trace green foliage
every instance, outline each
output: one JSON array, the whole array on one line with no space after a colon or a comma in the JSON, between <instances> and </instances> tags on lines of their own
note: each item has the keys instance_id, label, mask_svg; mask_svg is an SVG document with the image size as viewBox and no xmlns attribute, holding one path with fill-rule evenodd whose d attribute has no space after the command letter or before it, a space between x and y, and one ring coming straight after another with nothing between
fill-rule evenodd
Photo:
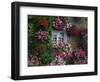
<instances>
[{"instance_id":1,"label":"green foliage","mask_svg":"<svg viewBox=\"0 0 100 82\"><path fill-rule=\"evenodd\" d=\"M49 64L53 59L53 58L50 54L50 52L48 48L45 53L41 55L42 63L43 64Z\"/></svg>"},{"instance_id":2,"label":"green foliage","mask_svg":"<svg viewBox=\"0 0 100 82\"><path fill-rule=\"evenodd\" d=\"M37 30L37 27L34 21L35 17L36 16L28 16L28 54L31 55L33 54L33 49L35 45L36 47L36 43L37 43L35 39L34 41L34 34Z\"/></svg>"},{"instance_id":3,"label":"green foliage","mask_svg":"<svg viewBox=\"0 0 100 82\"><path fill-rule=\"evenodd\" d=\"M51 25L53 17L49 16L33 16L29 15L28 18L28 54L29 56L27 57L31 57L34 53L33 54L33 49L41 44L44 44L48 46L48 50L47 48L45 53L42 52L42 49L39 48L39 55L37 56L41 57L42 61L41 59L42 63L42 64L46 64L51 62L53 58L50 53L52 45L51 35L52 29L53 31L52 24ZM49 33L48 38L46 41L39 41L34 38L34 34L40 30L40 29L37 24L36 21L41 18L45 18L48 19L48 29L46 31Z\"/></svg>"}]
</instances>

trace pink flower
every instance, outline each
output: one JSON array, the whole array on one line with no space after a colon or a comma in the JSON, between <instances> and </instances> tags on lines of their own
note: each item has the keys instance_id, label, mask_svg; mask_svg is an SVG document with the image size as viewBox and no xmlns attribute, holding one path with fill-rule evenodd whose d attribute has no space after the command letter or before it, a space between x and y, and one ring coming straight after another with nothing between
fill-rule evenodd
<instances>
[{"instance_id":1,"label":"pink flower","mask_svg":"<svg viewBox=\"0 0 100 82\"><path fill-rule=\"evenodd\" d=\"M86 56L86 52L81 49L77 49L74 54L75 54L75 57L80 58L82 58Z\"/></svg>"},{"instance_id":2,"label":"pink flower","mask_svg":"<svg viewBox=\"0 0 100 82\"><path fill-rule=\"evenodd\" d=\"M35 61L34 57L32 57L31 60L32 63L36 62Z\"/></svg>"},{"instance_id":3,"label":"pink flower","mask_svg":"<svg viewBox=\"0 0 100 82\"><path fill-rule=\"evenodd\" d=\"M28 65L33 65L33 64L29 59L28 61Z\"/></svg>"},{"instance_id":4,"label":"pink flower","mask_svg":"<svg viewBox=\"0 0 100 82\"><path fill-rule=\"evenodd\" d=\"M35 62L35 58L33 57L29 60L28 61L28 65L33 65Z\"/></svg>"},{"instance_id":5,"label":"pink flower","mask_svg":"<svg viewBox=\"0 0 100 82\"><path fill-rule=\"evenodd\" d=\"M35 37L39 40L43 40L41 41L46 40L47 40L48 36L48 32L44 31L43 31L39 30L41 31L35 33Z\"/></svg>"},{"instance_id":6,"label":"pink flower","mask_svg":"<svg viewBox=\"0 0 100 82\"><path fill-rule=\"evenodd\" d=\"M63 58L67 55L66 54L64 51L55 51L54 54L55 56L59 56Z\"/></svg>"},{"instance_id":7,"label":"pink flower","mask_svg":"<svg viewBox=\"0 0 100 82\"><path fill-rule=\"evenodd\" d=\"M64 26L64 24L62 20L61 21L60 17L58 17L55 19L54 26L56 30L63 30Z\"/></svg>"}]
</instances>

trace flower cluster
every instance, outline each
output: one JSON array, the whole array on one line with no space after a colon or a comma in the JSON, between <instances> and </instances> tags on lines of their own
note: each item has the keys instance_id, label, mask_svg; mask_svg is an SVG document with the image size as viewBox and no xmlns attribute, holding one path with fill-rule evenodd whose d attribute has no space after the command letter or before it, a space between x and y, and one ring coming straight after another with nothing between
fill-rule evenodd
<instances>
[{"instance_id":1,"label":"flower cluster","mask_svg":"<svg viewBox=\"0 0 100 82\"><path fill-rule=\"evenodd\" d=\"M36 65L40 65L41 63L41 59L36 56L33 55L29 60L28 58L28 65L31 66Z\"/></svg>"},{"instance_id":2,"label":"flower cluster","mask_svg":"<svg viewBox=\"0 0 100 82\"><path fill-rule=\"evenodd\" d=\"M74 54L77 59L82 58L84 58L86 56L86 52L81 49L77 49L74 53Z\"/></svg>"},{"instance_id":3,"label":"flower cluster","mask_svg":"<svg viewBox=\"0 0 100 82\"><path fill-rule=\"evenodd\" d=\"M35 36L37 39L42 41L47 40L48 36L48 32L44 31L43 31L39 30L41 31L35 33Z\"/></svg>"},{"instance_id":4,"label":"flower cluster","mask_svg":"<svg viewBox=\"0 0 100 82\"><path fill-rule=\"evenodd\" d=\"M55 21L54 22L54 26L56 30L63 30L64 26L64 22L59 18L61 17L56 17Z\"/></svg>"},{"instance_id":5,"label":"flower cluster","mask_svg":"<svg viewBox=\"0 0 100 82\"><path fill-rule=\"evenodd\" d=\"M56 56L52 62L51 61L50 66L57 65L65 65L66 63L62 57L60 56Z\"/></svg>"},{"instance_id":6,"label":"flower cluster","mask_svg":"<svg viewBox=\"0 0 100 82\"><path fill-rule=\"evenodd\" d=\"M55 50L53 54L54 56L54 60L49 64L52 65L64 65L72 63L69 61L71 60L73 56L71 55L73 55L71 51L67 52L63 51L57 51Z\"/></svg>"},{"instance_id":7,"label":"flower cluster","mask_svg":"<svg viewBox=\"0 0 100 82\"><path fill-rule=\"evenodd\" d=\"M62 42L61 44L60 42L58 46L57 44L53 46L54 50L52 54L54 55L54 60L49 64L52 65L64 65L69 64L67 62L70 58L71 60L72 54L71 44L69 43Z\"/></svg>"},{"instance_id":8,"label":"flower cluster","mask_svg":"<svg viewBox=\"0 0 100 82\"><path fill-rule=\"evenodd\" d=\"M73 64L86 64L87 62L87 56L86 52L81 49L77 49L74 51L67 51L69 52L61 51L56 51L55 49L54 53L53 53L55 57L54 56L54 60L49 64L52 65L60 65Z\"/></svg>"},{"instance_id":9,"label":"flower cluster","mask_svg":"<svg viewBox=\"0 0 100 82\"><path fill-rule=\"evenodd\" d=\"M58 49L59 49L66 52L71 51L72 51L71 43L66 42L68 43L62 42L58 43L60 44L55 43L54 45L53 43L53 48Z\"/></svg>"}]
</instances>

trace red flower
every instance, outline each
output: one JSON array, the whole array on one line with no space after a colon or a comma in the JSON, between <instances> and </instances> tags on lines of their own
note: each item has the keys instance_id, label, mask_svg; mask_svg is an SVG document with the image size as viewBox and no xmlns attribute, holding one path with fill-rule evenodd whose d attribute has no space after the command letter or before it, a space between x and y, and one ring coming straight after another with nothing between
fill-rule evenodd
<instances>
[{"instance_id":1,"label":"red flower","mask_svg":"<svg viewBox=\"0 0 100 82\"><path fill-rule=\"evenodd\" d=\"M33 53L34 55L38 55L38 48L34 48Z\"/></svg>"},{"instance_id":2,"label":"red flower","mask_svg":"<svg viewBox=\"0 0 100 82\"><path fill-rule=\"evenodd\" d=\"M37 23L40 27L44 28L43 27L47 29L48 25L48 20L45 18L40 18L42 19L38 19Z\"/></svg>"},{"instance_id":3,"label":"red flower","mask_svg":"<svg viewBox=\"0 0 100 82\"><path fill-rule=\"evenodd\" d=\"M38 52L38 48L34 48L34 51Z\"/></svg>"}]
</instances>

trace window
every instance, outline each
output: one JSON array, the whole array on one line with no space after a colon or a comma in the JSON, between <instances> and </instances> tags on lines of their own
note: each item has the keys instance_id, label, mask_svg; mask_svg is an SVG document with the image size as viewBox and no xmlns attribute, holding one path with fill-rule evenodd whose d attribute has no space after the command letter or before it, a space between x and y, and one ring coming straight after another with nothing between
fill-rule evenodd
<instances>
[{"instance_id":1,"label":"window","mask_svg":"<svg viewBox=\"0 0 100 82\"><path fill-rule=\"evenodd\" d=\"M52 34L52 38L53 44L57 44L57 45L61 42L67 42L67 33L64 31L53 31Z\"/></svg>"}]
</instances>

